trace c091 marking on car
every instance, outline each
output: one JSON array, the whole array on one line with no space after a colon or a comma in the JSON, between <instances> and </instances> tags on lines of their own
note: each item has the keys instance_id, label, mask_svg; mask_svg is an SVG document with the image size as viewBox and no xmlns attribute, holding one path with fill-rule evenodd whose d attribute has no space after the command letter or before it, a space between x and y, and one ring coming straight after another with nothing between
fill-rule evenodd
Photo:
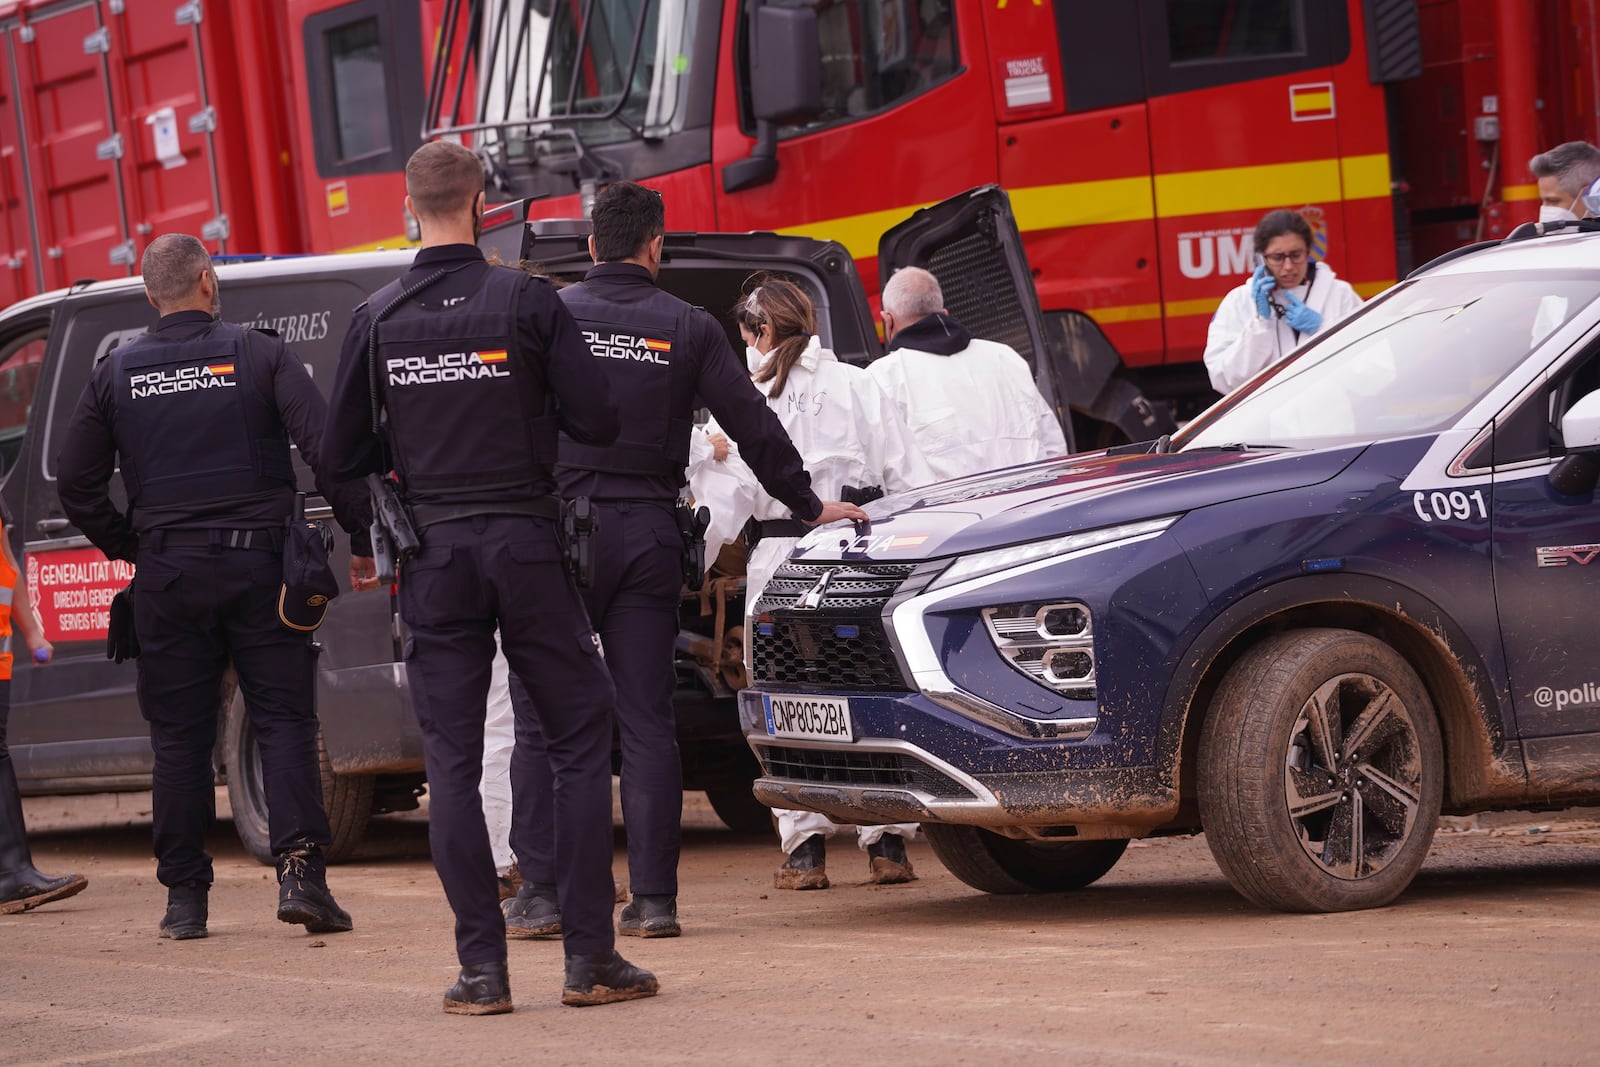
<instances>
[{"instance_id":1,"label":"c091 marking on car","mask_svg":"<svg viewBox=\"0 0 1600 1067\"><path fill-rule=\"evenodd\" d=\"M1433 491L1418 491L1413 494L1413 505L1418 517L1425 522L1478 519L1488 519L1488 509L1482 490L1475 490L1469 494L1460 490L1448 491L1437 490Z\"/></svg>"}]
</instances>

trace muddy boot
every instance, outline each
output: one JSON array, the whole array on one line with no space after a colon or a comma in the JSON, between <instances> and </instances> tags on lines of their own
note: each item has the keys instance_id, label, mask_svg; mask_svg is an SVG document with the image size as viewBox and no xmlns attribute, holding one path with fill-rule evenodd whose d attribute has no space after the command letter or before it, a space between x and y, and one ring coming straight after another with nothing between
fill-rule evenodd
<instances>
[{"instance_id":1,"label":"muddy boot","mask_svg":"<svg viewBox=\"0 0 1600 1067\"><path fill-rule=\"evenodd\" d=\"M618 932L623 935L651 938L677 937L682 933L676 911L676 899L674 895L647 895L635 894L619 915Z\"/></svg>"},{"instance_id":2,"label":"muddy boot","mask_svg":"<svg viewBox=\"0 0 1600 1067\"><path fill-rule=\"evenodd\" d=\"M513 863L506 873L498 876L498 884L499 898L502 902L514 898L523 884L517 865Z\"/></svg>"},{"instance_id":3,"label":"muddy boot","mask_svg":"<svg viewBox=\"0 0 1600 1067\"><path fill-rule=\"evenodd\" d=\"M351 915L337 905L326 884L324 858L317 846L299 847L281 856L278 863L278 878L280 890L277 918L284 923L303 925L308 933L318 934L349 931L353 929Z\"/></svg>"},{"instance_id":4,"label":"muddy boot","mask_svg":"<svg viewBox=\"0 0 1600 1067\"><path fill-rule=\"evenodd\" d=\"M501 906L505 919L507 937L514 939L559 939L562 933L561 918L556 886L525 882L514 898L502 902Z\"/></svg>"},{"instance_id":5,"label":"muddy boot","mask_svg":"<svg viewBox=\"0 0 1600 1067\"><path fill-rule=\"evenodd\" d=\"M0 760L0 915L26 911L52 901L72 896L86 888L87 880L81 875L73 874L52 878L35 869L27 843L19 790L12 761L7 757Z\"/></svg>"},{"instance_id":6,"label":"muddy boot","mask_svg":"<svg viewBox=\"0 0 1600 1067\"><path fill-rule=\"evenodd\" d=\"M159 937L180 940L207 938L208 902L208 885L191 884L169 887L166 913L159 925Z\"/></svg>"},{"instance_id":7,"label":"muddy boot","mask_svg":"<svg viewBox=\"0 0 1600 1067\"><path fill-rule=\"evenodd\" d=\"M870 874L870 882L883 885L908 883L917 879L905 850L903 837L896 833L884 833L878 841L868 846Z\"/></svg>"},{"instance_id":8,"label":"muddy boot","mask_svg":"<svg viewBox=\"0 0 1600 1067\"><path fill-rule=\"evenodd\" d=\"M443 1009L445 1013L467 1015L488 1015L509 1013L514 1010L509 988L508 969L505 961L463 966L457 980L444 994Z\"/></svg>"},{"instance_id":9,"label":"muddy boot","mask_svg":"<svg viewBox=\"0 0 1600 1067\"><path fill-rule=\"evenodd\" d=\"M774 884L777 889L801 890L828 889L830 884L825 871L825 836L818 834L813 834L804 839L789 855L785 862L775 873Z\"/></svg>"},{"instance_id":10,"label":"muddy boot","mask_svg":"<svg viewBox=\"0 0 1600 1067\"><path fill-rule=\"evenodd\" d=\"M614 951L608 954L566 956L562 1004L570 1006L592 1006L653 996L658 992L659 984L654 974L634 966Z\"/></svg>"}]
</instances>

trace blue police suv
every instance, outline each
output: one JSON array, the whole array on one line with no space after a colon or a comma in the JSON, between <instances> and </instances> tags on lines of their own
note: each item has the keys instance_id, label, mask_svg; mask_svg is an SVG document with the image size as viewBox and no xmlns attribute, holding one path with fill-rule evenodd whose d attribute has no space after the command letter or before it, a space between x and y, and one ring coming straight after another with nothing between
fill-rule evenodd
<instances>
[{"instance_id":1,"label":"blue police suv","mask_svg":"<svg viewBox=\"0 0 1600 1067\"><path fill-rule=\"evenodd\" d=\"M1600 235L1566 230L1462 251L1428 266L1224 399L1170 439L1001 471L879 501L870 527L814 530L761 595L752 636L753 688L741 694L741 725L762 766L757 799L857 823L921 821L937 856L958 878L989 893L1082 888L1110 870L1133 837L1203 831L1222 870L1244 897L1269 908L1318 912L1383 906L1405 889L1425 857L1441 813L1558 806L1600 798L1600 660L1589 652L1600 588Z\"/></svg>"}]
</instances>

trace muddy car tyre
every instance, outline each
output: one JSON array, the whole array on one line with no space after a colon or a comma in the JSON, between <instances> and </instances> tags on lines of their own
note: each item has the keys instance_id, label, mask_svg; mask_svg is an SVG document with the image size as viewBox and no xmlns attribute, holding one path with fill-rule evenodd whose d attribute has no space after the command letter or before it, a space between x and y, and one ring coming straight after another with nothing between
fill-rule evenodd
<instances>
[{"instance_id":1,"label":"muddy car tyre","mask_svg":"<svg viewBox=\"0 0 1600 1067\"><path fill-rule=\"evenodd\" d=\"M235 696L226 721L223 752L227 773L228 796L236 832L248 852L263 864L273 865L261 762L255 734L240 698ZM342 775L333 772L319 729L317 747L324 803L331 831L331 843L324 851L328 862L341 862L350 858L362 839L372 815L375 775Z\"/></svg>"},{"instance_id":2,"label":"muddy car tyre","mask_svg":"<svg viewBox=\"0 0 1600 1067\"><path fill-rule=\"evenodd\" d=\"M1068 891L1085 888L1109 872L1125 851L1129 841L1120 839L1057 843L1014 839L974 826L942 824L923 824L922 828L938 860L961 881L974 888L992 894L1018 894Z\"/></svg>"},{"instance_id":3,"label":"muddy car tyre","mask_svg":"<svg viewBox=\"0 0 1600 1067\"><path fill-rule=\"evenodd\" d=\"M1389 646L1365 634L1337 629L1308 629L1274 635L1248 651L1230 670L1212 703L1199 748L1199 806L1206 837L1220 868L1239 892L1258 906L1293 912L1331 912L1384 906L1405 890L1426 857L1438 822L1443 786L1443 753L1434 707L1415 671Z\"/></svg>"}]
</instances>

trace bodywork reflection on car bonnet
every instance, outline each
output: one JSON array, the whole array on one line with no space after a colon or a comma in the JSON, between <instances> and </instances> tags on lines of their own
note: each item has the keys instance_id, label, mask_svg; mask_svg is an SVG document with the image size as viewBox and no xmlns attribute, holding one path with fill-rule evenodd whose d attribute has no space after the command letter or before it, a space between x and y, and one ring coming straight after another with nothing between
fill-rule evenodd
<instances>
[{"instance_id":1,"label":"bodywork reflection on car bonnet","mask_svg":"<svg viewBox=\"0 0 1600 1067\"><path fill-rule=\"evenodd\" d=\"M1210 451L1156 455L1083 455L1002 470L891 496L868 507L872 522L857 532L841 523L812 532L798 546L793 558L817 560L856 559L902 561L957 555L1189 511L1198 507L1317 484L1339 474L1366 446L1349 446L1308 452L1254 451Z\"/></svg>"}]
</instances>

